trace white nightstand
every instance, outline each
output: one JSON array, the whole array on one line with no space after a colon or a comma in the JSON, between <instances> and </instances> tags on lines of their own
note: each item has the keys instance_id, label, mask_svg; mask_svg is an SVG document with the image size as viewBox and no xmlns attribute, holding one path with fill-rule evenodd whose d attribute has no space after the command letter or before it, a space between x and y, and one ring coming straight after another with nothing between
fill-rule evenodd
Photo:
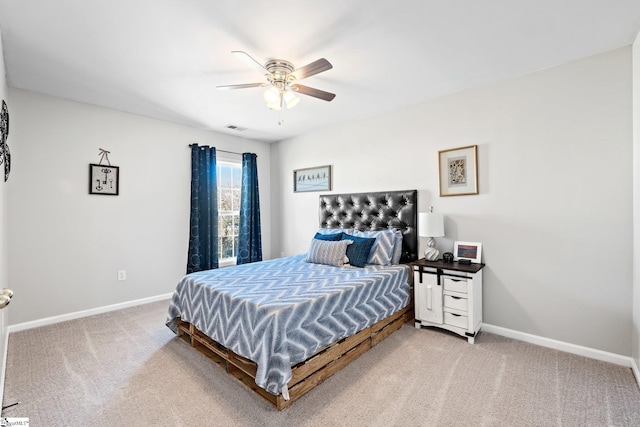
<instances>
[{"instance_id":1,"label":"white nightstand","mask_svg":"<svg viewBox=\"0 0 640 427\"><path fill-rule=\"evenodd\" d=\"M485 264L461 264L457 262L449 263L421 259L412 263L414 287L415 327L431 326L449 330L467 338L469 343L473 344L477 333L482 325L482 269Z\"/></svg>"}]
</instances>

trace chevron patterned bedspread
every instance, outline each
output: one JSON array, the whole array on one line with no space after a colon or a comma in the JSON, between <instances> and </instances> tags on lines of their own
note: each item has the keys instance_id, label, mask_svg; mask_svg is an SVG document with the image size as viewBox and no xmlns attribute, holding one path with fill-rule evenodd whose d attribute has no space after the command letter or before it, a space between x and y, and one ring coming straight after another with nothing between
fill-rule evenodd
<instances>
[{"instance_id":1,"label":"chevron patterned bedspread","mask_svg":"<svg viewBox=\"0 0 640 427\"><path fill-rule=\"evenodd\" d=\"M410 296L408 269L405 265L387 266L369 266L364 268L336 267L304 262L305 254L272 260L194 273L185 276L178 284L169 307L167 326L177 333L177 316L192 324L217 342L257 364L256 384L277 396L281 391L288 398L286 385L292 376L291 366L305 360L323 347L351 335L393 314L408 304Z\"/></svg>"}]
</instances>

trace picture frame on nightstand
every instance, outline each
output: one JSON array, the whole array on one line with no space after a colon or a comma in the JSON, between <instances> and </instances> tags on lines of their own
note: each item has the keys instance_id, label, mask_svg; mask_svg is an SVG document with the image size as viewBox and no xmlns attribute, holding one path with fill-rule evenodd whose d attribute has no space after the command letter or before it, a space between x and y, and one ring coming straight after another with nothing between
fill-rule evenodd
<instances>
[{"instance_id":1,"label":"picture frame on nightstand","mask_svg":"<svg viewBox=\"0 0 640 427\"><path fill-rule=\"evenodd\" d=\"M454 241L454 250L453 252L455 261L467 260L473 263L481 263L482 247L481 243L474 242Z\"/></svg>"}]
</instances>

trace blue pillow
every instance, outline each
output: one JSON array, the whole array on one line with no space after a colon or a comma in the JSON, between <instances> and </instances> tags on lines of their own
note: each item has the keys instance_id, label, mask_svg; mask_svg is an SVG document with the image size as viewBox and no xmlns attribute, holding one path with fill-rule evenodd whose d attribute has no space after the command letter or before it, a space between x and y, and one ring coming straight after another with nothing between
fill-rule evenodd
<instances>
[{"instance_id":1,"label":"blue pillow","mask_svg":"<svg viewBox=\"0 0 640 427\"><path fill-rule=\"evenodd\" d=\"M330 234L326 234L316 233L314 237L314 239L322 240L327 241L339 241L343 235L342 231L341 233Z\"/></svg>"},{"instance_id":2,"label":"blue pillow","mask_svg":"<svg viewBox=\"0 0 640 427\"><path fill-rule=\"evenodd\" d=\"M364 267L366 264L371 250L376 240L375 238L366 238L343 234L342 240L349 240L354 243L350 245L347 248L346 254L349 259L350 265L357 267Z\"/></svg>"}]
</instances>

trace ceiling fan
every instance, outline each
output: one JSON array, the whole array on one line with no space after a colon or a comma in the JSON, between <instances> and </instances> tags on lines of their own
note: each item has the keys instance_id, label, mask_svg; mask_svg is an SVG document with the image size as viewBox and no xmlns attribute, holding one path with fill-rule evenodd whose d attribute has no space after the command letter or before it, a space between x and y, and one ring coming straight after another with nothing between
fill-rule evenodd
<instances>
[{"instance_id":1,"label":"ceiling fan","mask_svg":"<svg viewBox=\"0 0 640 427\"><path fill-rule=\"evenodd\" d=\"M297 104L299 99L294 93L298 93L327 101L331 101L335 98L335 94L299 84L295 82L331 69L332 65L327 60L322 58L297 69L288 61L280 59L269 60L263 65L244 51L231 51L234 55L259 71L266 77L267 82L217 86L218 89L240 89L258 87L270 87L263 95L269 109L279 110L286 108L291 108Z\"/></svg>"}]
</instances>

